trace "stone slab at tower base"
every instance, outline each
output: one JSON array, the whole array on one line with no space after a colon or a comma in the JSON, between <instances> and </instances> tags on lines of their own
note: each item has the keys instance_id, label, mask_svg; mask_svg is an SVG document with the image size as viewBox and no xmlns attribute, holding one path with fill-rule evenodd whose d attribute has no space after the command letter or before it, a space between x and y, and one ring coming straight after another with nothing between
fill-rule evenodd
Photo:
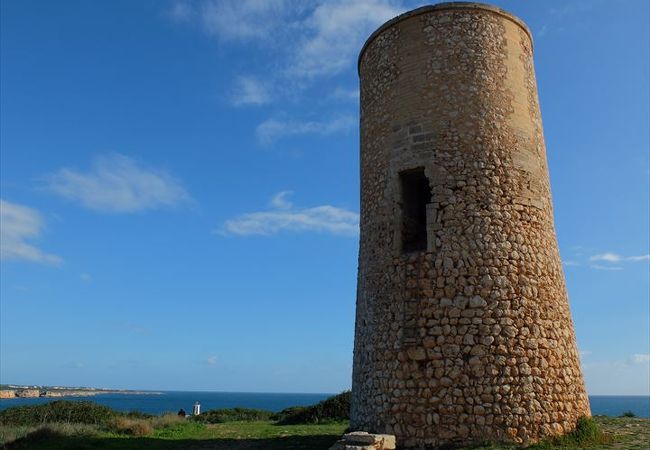
<instances>
[{"instance_id":1,"label":"stone slab at tower base","mask_svg":"<svg viewBox=\"0 0 650 450\"><path fill-rule=\"evenodd\" d=\"M358 57L361 92L361 224L351 415L351 429L396 435L398 448L416 448L486 441L534 442L544 437L573 431L580 416L590 416L555 233L547 160L533 64L532 38L524 22L499 8L475 3L447 3L415 9L384 24L369 39Z\"/></svg>"},{"instance_id":2,"label":"stone slab at tower base","mask_svg":"<svg viewBox=\"0 0 650 450\"><path fill-rule=\"evenodd\" d=\"M395 436L383 434L372 434L360 431L356 432L346 433L341 440L337 441L329 450L392 450L396 449L396 443Z\"/></svg>"}]
</instances>

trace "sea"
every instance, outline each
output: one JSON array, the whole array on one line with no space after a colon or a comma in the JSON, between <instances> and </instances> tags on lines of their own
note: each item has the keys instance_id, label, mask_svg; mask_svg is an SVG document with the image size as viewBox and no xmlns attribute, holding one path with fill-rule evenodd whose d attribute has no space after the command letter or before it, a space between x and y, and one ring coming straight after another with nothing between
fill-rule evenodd
<instances>
[{"instance_id":1,"label":"sea","mask_svg":"<svg viewBox=\"0 0 650 450\"><path fill-rule=\"evenodd\" d=\"M107 406L115 410L127 412L132 411L154 414L161 414L167 412L176 412L181 408L190 413L195 402L200 402L202 411L220 408L232 408L237 407L261 409L276 412L291 406L305 406L314 404L332 395L328 393L251 393L164 391L159 393L127 394L102 394L90 397L66 397L65 400L82 401L90 401ZM592 415L619 416L625 412L633 412L637 417L650 418L650 396L590 396ZM51 401L60 400L60 398L17 398L0 400L0 410L15 406L40 404Z\"/></svg>"}]
</instances>

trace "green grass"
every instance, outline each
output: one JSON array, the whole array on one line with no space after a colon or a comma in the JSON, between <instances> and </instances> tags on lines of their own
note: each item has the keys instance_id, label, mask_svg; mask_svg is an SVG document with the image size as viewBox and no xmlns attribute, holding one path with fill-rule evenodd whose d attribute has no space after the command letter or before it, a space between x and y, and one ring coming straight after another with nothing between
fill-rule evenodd
<instances>
[{"instance_id":1,"label":"green grass","mask_svg":"<svg viewBox=\"0 0 650 450\"><path fill-rule=\"evenodd\" d=\"M209 410L198 416L192 416L191 420L202 423L211 424L239 421L262 421L274 419L275 414L273 412L259 409L239 408L230 408L228 409L215 409Z\"/></svg>"},{"instance_id":2,"label":"green grass","mask_svg":"<svg viewBox=\"0 0 650 450\"><path fill-rule=\"evenodd\" d=\"M343 433L348 426L347 422L325 424L280 426L271 421L253 422L231 422L220 424L203 424L189 421L156 430L150 437L132 437L103 431L99 435L71 436L60 434L46 426L36 430L25 438L8 445L6 450L19 449L42 450L67 449L90 450L100 449L105 450L121 449L132 450L148 449L155 450L206 449L222 450L247 449L280 449L311 450L328 449Z\"/></svg>"},{"instance_id":3,"label":"green grass","mask_svg":"<svg viewBox=\"0 0 650 450\"><path fill-rule=\"evenodd\" d=\"M11 408L0 412L0 446L7 450L29 449L40 450L67 449L92 450L133 449L172 450L189 449L238 450L263 449L326 450L341 436L348 426L349 392L345 392L312 406L289 408L277 414L266 411L239 408L212 410L197 418L180 418L175 413L158 416L139 413L123 413L89 402L57 401L41 405ZM619 418L601 417L580 419L574 432L564 436L549 439L528 447L529 450L650 450L650 420L628 416ZM515 450L523 447L511 445L487 444L470 448L477 450Z\"/></svg>"},{"instance_id":4,"label":"green grass","mask_svg":"<svg viewBox=\"0 0 650 450\"><path fill-rule=\"evenodd\" d=\"M340 422L323 424L279 425L273 421L233 422L214 424L203 424L187 420L175 421L170 419L164 426L158 425L150 436L136 437L99 430L97 426L67 424L59 424L50 429L46 427L40 428L40 434L32 435L22 443L18 441L7 446L7 450L19 449L50 450L65 448L83 450L146 450L207 450L278 449L301 450L326 450L340 437L348 426L347 422ZM593 423L583 424L577 433L532 446L527 450L648 450L650 441L650 423L649 419L596 417ZM472 450L514 450L522 447L495 444L473 447ZM599 435L601 429L605 435Z\"/></svg>"}]
</instances>

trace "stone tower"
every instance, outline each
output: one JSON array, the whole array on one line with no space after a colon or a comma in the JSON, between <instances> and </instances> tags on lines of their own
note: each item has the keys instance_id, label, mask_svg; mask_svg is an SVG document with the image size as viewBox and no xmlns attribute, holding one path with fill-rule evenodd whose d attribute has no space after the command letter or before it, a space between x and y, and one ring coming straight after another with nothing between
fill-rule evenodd
<instances>
[{"instance_id":1,"label":"stone tower","mask_svg":"<svg viewBox=\"0 0 650 450\"><path fill-rule=\"evenodd\" d=\"M361 51L359 65L361 92L361 228L352 396L352 428L371 432L395 434L399 446L407 448L492 440L527 442L573 430L579 417L591 415L582 376L554 227L550 186L534 69L530 31L520 19L498 8L482 4L461 2L422 7L394 18L372 34Z\"/></svg>"}]
</instances>

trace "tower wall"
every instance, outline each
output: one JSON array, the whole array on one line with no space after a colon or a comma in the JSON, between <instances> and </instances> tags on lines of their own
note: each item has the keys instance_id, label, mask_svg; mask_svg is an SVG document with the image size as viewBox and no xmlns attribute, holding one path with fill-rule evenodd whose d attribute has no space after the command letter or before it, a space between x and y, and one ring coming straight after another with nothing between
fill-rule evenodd
<instances>
[{"instance_id":1,"label":"tower wall","mask_svg":"<svg viewBox=\"0 0 650 450\"><path fill-rule=\"evenodd\" d=\"M371 35L359 58L361 93L361 228L352 394L352 428L396 435L399 446L412 447L481 441L490 439L529 443L545 436L572 431L579 417L591 415L583 382L555 232L545 148L534 70L530 32L519 19L495 7L472 3L451 3L420 8L393 19ZM416 251L408 246L410 221L420 221L409 205L412 185L405 181L413 172L427 177L430 196L426 201L426 242L415 241Z\"/></svg>"}]
</instances>

